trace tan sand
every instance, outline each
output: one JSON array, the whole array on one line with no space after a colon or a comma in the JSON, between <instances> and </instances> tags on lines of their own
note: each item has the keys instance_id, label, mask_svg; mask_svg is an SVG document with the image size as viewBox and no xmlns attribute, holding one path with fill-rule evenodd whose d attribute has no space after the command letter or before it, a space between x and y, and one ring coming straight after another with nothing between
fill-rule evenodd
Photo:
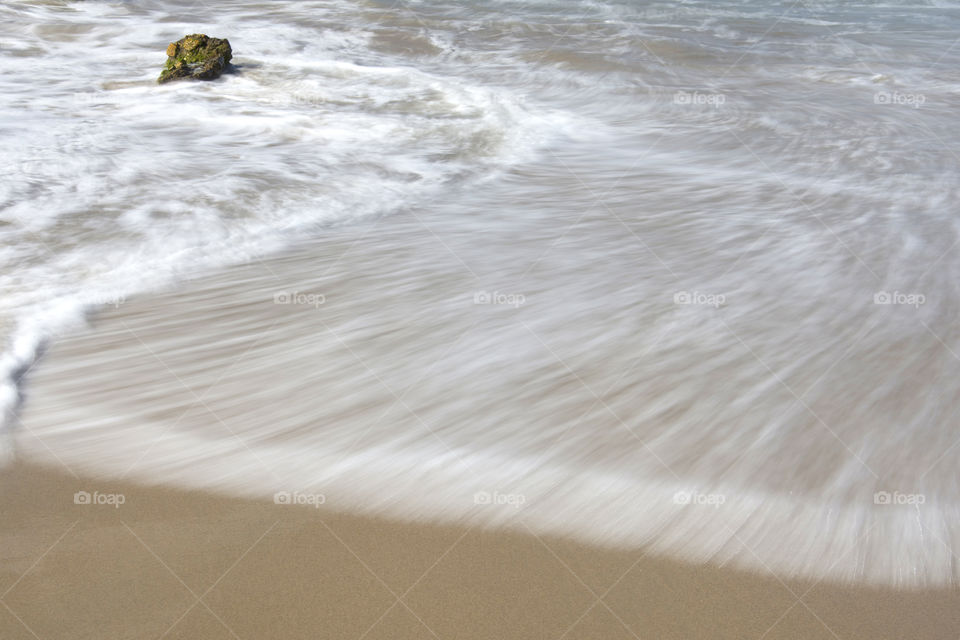
<instances>
[{"instance_id":1,"label":"tan sand","mask_svg":"<svg viewBox=\"0 0 960 640\"><path fill-rule=\"evenodd\" d=\"M21 465L0 473L0 593L0 637L5 639L158 638L335 638L339 639L474 638L604 638L769 638L949 639L960 636L960 591L948 590L902 592L780 580L772 575L756 575L714 566L690 566L645 555L643 551L599 550L559 539L448 527L393 523L307 507L281 505L89 479ZM73 494L78 491L123 494L124 505L76 505Z\"/></svg>"}]
</instances>

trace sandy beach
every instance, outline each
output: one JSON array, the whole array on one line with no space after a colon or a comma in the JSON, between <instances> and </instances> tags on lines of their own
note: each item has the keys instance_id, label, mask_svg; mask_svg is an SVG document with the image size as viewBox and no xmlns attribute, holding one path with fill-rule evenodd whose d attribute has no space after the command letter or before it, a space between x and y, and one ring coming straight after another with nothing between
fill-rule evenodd
<instances>
[{"instance_id":1,"label":"sandy beach","mask_svg":"<svg viewBox=\"0 0 960 640\"><path fill-rule=\"evenodd\" d=\"M402 266L405 245L439 256L444 249L415 234L416 220L400 219L385 235L340 233L304 250L241 266L166 292L130 299L91 318L90 326L58 340L31 371L13 447L20 462L2 472L2 638L538 638L645 638L948 639L960 635L960 591L953 587L868 586L894 536L871 536L893 511L871 504L873 521L850 548L828 547L832 555L806 567L820 575L793 577L765 559L791 556L804 539L829 544L840 539L841 529L816 530L817 521L797 510L795 539L785 535L787 522L749 512L744 526L714 554L704 554L714 532L705 524L714 513L735 519L744 508L733 494L726 505L690 507L639 502L631 486L590 497L586 474L570 475L567 489L539 492L536 476L517 476L525 508L486 512L472 503L477 477L457 468L437 439L456 447L457 433L423 425L443 425L435 391L449 363L469 359L450 350L466 321L500 331L503 315L471 318L455 294L428 308L451 325L448 339L438 339L440 323L407 326L416 309L376 277ZM674 509L668 552L639 545L593 545L585 533L604 526L639 527L666 508ZM577 451L584 463L611 460L633 441L611 424L602 449L596 420L589 457ZM326 492L322 506L274 504L268 494L283 488ZM326 292L322 305L274 303L277 291ZM466 257L468 238L431 219L432 227ZM404 450L411 443L449 462L450 470ZM415 375L394 369L405 350L417 353ZM397 453L372 455L403 424ZM425 471L455 473L448 491ZM435 280L454 293L470 289L467 281L444 282L438 273ZM836 580L840 566L856 568L858 579ZM90 493L92 504L74 504L77 491ZM551 396L559 398L572 373L567 372ZM357 323L380 313L383 325ZM374 251L385 236L394 250ZM477 470L504 475L509 466ZM491 383L482 376L462 385ZM359 403L350 390L365 390ZM528 405L523 418L536 420ZM392 517L369 515L376 508Z\"/></svg>"},{"instance_id":2,"label":"sandy beach","mask_svg":"<svg viewBox=\"0 0 960 640\"><path fill-rule=\"evenodd\" d=\"M337 638L519 639L956 640L960 637L960 236L957 114L960 4L770 0L455 0L161 0L16 1L0 3L0 518L0 640Z\"/></svg>"},{"instance_id":3,"label":"sandy beach","mask_svg":"<svg viewBox=\"0 0 960 640\"><path fill-rule=\"evenodd\" d=\"M18 466L0 475L0 546L2 557L0 636L6 639L199 638L464 638L596 638L853 639L903 638L939 640L955 637L960 629L960 592L955 590L909 591L878 590L787 580L714 566L670 562L635 551L602 550L554 538L473 529L396 523L311 508L217 497L209 494L113 483L40 468ZM74 504L76 491L124 495L122 506Z\"/></svg>"}]
</instances>

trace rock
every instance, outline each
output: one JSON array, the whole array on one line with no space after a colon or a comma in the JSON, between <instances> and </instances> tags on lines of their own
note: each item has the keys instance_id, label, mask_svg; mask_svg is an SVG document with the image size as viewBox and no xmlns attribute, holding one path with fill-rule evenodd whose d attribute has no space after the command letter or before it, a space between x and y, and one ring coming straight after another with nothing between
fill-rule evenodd
<instances>
[{"instance_id":1,"label":"rock","mask_svg":"<svg viewBox=\"0 0 960 640\"><path fill-rule=\"evenodd\" d=\"M179 79L189 79L212 80L218 78L230 62L233 53L228 39L212 38L202 34L191 34L169 45L166 51L168 58L164 69L157 82L164 83Z\"/></svg>"}]
</instances>

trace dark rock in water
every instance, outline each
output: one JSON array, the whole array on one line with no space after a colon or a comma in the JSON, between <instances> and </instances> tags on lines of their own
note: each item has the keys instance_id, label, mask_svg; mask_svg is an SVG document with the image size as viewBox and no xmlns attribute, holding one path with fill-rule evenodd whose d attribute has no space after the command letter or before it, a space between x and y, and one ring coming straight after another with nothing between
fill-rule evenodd
<instances>
[{"instance_id":1,"label":"dark rock in water","mask_svg":"<svg viewBox=\"0 0 960 640\"><path fill-rule=\"evenodd\" d=\"M227 39L212 38L202 34L191 34L169 45L166 51L169 58L157 82L164 83L178 79L191 79L210 80L218 78L232 59L232 49Z\"/></svg>"}]
</instances>

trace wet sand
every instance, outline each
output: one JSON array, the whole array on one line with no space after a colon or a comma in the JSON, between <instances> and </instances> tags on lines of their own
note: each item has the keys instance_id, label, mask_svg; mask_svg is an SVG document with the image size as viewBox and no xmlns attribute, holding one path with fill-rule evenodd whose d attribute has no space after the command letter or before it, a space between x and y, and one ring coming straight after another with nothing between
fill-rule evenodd
<instances>
[{"instance_id":1,"label":"wet sand","mask_svg":"<svg viewBox=\"0 0 960 640\"><path fill-rule=\"evenodd\" d=\"M394 232L392 250L372 251L364 242L383 245L383 236L329 238L314 261L295 254L241 267L173 291L126 302L97 316L91 327L56 342L29 377L15 449L21 462L0 473L0 638L338 638L530 638L557 640L572 638L943 639L960 637L960 590L877 587L829 578L833 566L853 565L865 576L897 541L880 535L842 554L841 532L806 518L751 518L759 545L690 561L706 547L695 537L718 532L691 518L688 536L675 535L672 558L639 545L601 546L543 533L536 495L528 494L529 510L511 511L509 524L503 518L443 524L421 503L393 502L395 519L360 513L361 505L382 506L401 489L430 493L430 473L448 464L425 427L400 411L386 411L399 396L433 425L457 425L442 437L473 445L484 424L446 419L436 409L469 391L488 402L523 390L500 427L505 433L535 415L526 398L544 398L543 411L556 412L558 399L570 401L577 386L559 362L539 379L559 387L491 387L510 367L461 371L487 343L447 355L463 330L504 340L504 315L472 303L471 291L487 285L454 276L427 275L394 269L411 245L426 255L430 245L413 223ZM797 559L783 532L788 527L832 548L836 558L811 567L821 577L793 578L766 570L756 550ZM370 426L381 429L365 437L423 437L423 444L406 463L388 449L341 474L335 487L322 476L352 444ZM625 517L651 520L656 507L610 490L591 497L618 517L601 522L594 511L554 511L558 530L580 517L629 531ZM324 490L330 499L322 508L282 505L254 497L283 487ZM569 443L569 460L602 455L599 419ZM579 376L598 389L623 366L614 355L600 353L595 367L579 366ZM320 310L308 304L274 304L277 291L325 294ZM77 491L124 496L122 506L74 504ZM425 279L433 283L431 305L410 294ZM224 494L139 484L153 482L222 489ZM656 466L646 460L622 460L621 472ZM367 498L346 495L363 481L372 487ZM532 323L554 345L565 335ZM626 451L611 424L609 450ZM815 444L795 449L811 457L828 448ZM819 488L799 482L792 488L821 496ZM477 470L498 475L511 471L492 464ZM592 396L581 390L577 406L589 406ZM752 554L754 570L743 569L744 554ZM475 488L465 481L461 488L467 501ZM627 394L622 415L638 402ZM544 347L542 366L554 355ZM282 477L260 476L267 467Z\"/></svg>"},{"instance_id":2,"label":"wet sand","mask_svg":"<svg viewBox=\"0 0 960 640\"><path fill-rule=\"evenodd\" d=\"M548 250L552 235L518 231L534 221L509 222L504 209L480 242L457 207L451 216L437 209L334 230L304 247L197 278L175 289L130 298L93 316L90 325L56 339L25 378L23 404L13 448L19 460L99 476L263 499L283 490L323 493L328 507L344 512L403 520L492 525L524 533L511 504L477 505L480 491L523 500L523 523L538 532L605 547L650 549L684 562L716 562L751 571L859 584L922 587L960 583L951 551L960 545L956 522L956 434L938 419L914 419L918 433L896 422L900 414L924 401L909 382L923 379L924 362L943 359L943 348L930 333L905 355L890 336L903 329L899 311L876 306L875 332L796 353L750 328L758 315L750 305L716 309L674 304L668 287L647 297L633 286L654 287L650 277L624 283L600 241L618 232L603 220L575 241L601 261L556 263L520 278L531 257ZM923 495L923 505L876 503L878 491ZM873 395L889 387L904 404L887 417ZM476 304L476 294L525 295L524 304ZM488 272L490 246L514 273ZM951 359L937 375L952 380L960 365Z\"/></svg>"},{"instance_id":3,"label":"wet sand","mask_svg":"<svg viewBox=\"0 0 960 640\"><path fill-rule=\"evenodd\" d=\"M6 139L0 253L0 457L17 459L0 477L0 638L31 638L937 638L959 638L960 460L960 337L954 148L960 144L952 118L960 23L946 12L876 5L688 3L679 12L629 3L330 3L81 3L0 3L0 41L7 63L0 110L19 125ZM199 21L232 38L239 72L217 82L159 89L153 82L164 46ZM273 504L274 491L323 492L320 509Z\"/></svg>"},{"instance_id":4,"label":"wet sand","mask_svg":"<svg viewBox=\"0 0 960 640\"><path fill-rule=\"evenodd\" d=\"M81 478L39 467L19 465L0 473L1 636L8 639L164 638L559 638L846 638L955 638L960 632L960 594L957 590L897 591L788 580L715 566L677 563L635 551L602 550L551 537L503 533L467 527L401 524L318 509ZM124 495L122 506L73 504L77 490Z\"/></svg>"}]
</instances>

